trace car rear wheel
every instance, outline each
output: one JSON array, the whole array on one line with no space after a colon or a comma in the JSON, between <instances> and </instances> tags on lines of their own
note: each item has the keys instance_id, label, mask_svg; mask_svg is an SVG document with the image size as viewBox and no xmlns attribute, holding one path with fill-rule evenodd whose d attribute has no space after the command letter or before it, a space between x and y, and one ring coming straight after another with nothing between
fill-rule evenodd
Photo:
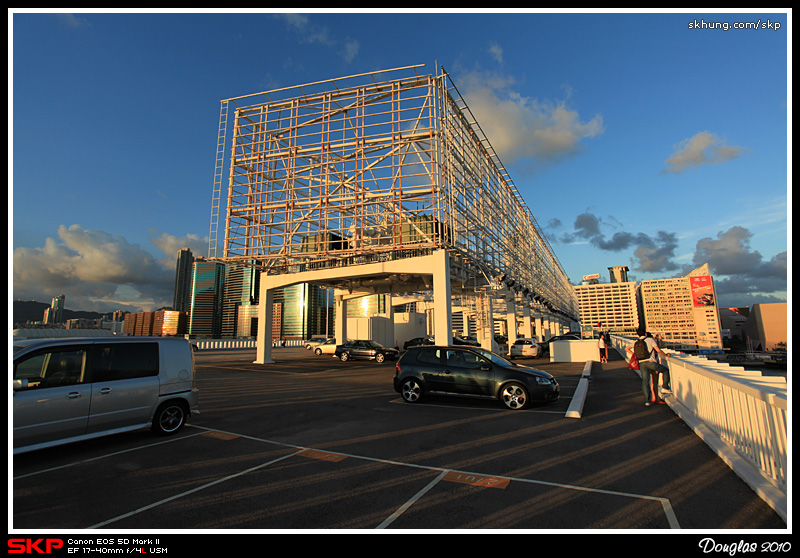
<instances>
[{"instance_id":1,"label":"car rear wheel","mask_svg":"<svg viewBox=\"0 0 800 558\"><path fill-rule=\"evenodd\" d=\"M340 358L341 361L345 362L349 360L349 354L345 352L346 353L342 353L339 358Z\"/></svg>"},{"instance_id":2,"label":"car rear wheel","mask_svg":"<svg viewBox=\"0 0 800 558\"><path fill-rule=\"evenodd\" d=\"M152 427L153 432L159 435L169 435L178 432L185 424L188 413L185 405L177 401L165 403L159 407L154 416Z\"/></svg>"},{"instance_id":3,"label":"car rear wheel","mask_svg":"<svg viewBox=\"0 0 800 558\"><path fill-rule=\"evenodd\" d=\"M315 350L315 354L317 355L321 355L322 354L322 350L320 348L316 348Z\"/></svg>"},{"instance_id":4,"label":"car rear wheel","mask_svg":"<svg viewBox=\"0 0 800 558\"><path fill-rule=\"evenodd\" d=\"M508 409L515 410L523 409L527 404L529 399L527 390L520 383L513 382L504 386L501 391L501 400Z\"/></svg>"},{"instance_id":5,"label":"car rear wheel","mask_svg":"<svg viewBox=\"0 0 800 558\"><path fill-rule=\"evenodd\" d=\"M401 385L401 396L406 402L413 403L417 402L422 398L423 392L422 387L416 379L410 378L403 381Z\"/></svg>"},{"instance_id":6,"label":"car rear wheel","mask_svg":"<svg viewBox=\"0 0 800 558\"><path fill-rule=\"evenodd\" d=\"M377 355L376 353L375 359L377 363L383 363L385 360L385 355L381 354L383 353L378 353Z\"/></svg>"}]
</instances>

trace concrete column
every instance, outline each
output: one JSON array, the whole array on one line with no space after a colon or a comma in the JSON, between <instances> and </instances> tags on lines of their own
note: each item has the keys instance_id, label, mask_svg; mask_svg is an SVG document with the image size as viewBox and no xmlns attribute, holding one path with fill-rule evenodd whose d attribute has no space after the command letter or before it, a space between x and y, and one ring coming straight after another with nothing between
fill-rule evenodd
<instances>
[{"instance_id":1,"label":"concrete column","mask_svg":"<svg viewBox=\"0 0 800 558\"><path fill-rule=\"evenodd\" d=\"M259 300L257 334L256 345L257 351L255 363L260 364L270 364L274 362L271 358L272 351L273 319L273 289L268 289L267 281L265 281L266 273L263 273L261 282Z\"/></svg>"},{"instance_id":2,"label":"concrete column","mask_svg":"<svg viewBox=\"0 0 800 558\"><path fill-rule=\"evenodd\" d=\"M384 303L386 307L386 311L385 313L389 321L389 325L391 332L390 337L393 341L393 347L399 347L399 340L395 338L395 331L394 316L392 302L392 294L387 292L384 296Z\"/></svg>"},{"instance_id":3,"label":"concrete column","mask_svg":"<svg viewBox=\"0 0 800 558\"><path fill-rule=\"evenodd\" d=\"M477 336L481 347L490 351L494 351L496 347L496 343L494 339L493 312L493 294L487 294L483 293L478 295L478 300L477 325L478 329Z\"/></svg>"},{"instance_id":4,"label":"concrete column","mask_svg":"<svg viewBox=\"0 0 800 558\"><path fill-rule=\"evenodd\" d=\"M344 297L344 293L340 291L334 291L334 313L335 311L334 326L337 344L344 344L347 340L347 302Z\"/></svg>"},{"instance_id":5,"label":"concrete column","mask_svg":"<svg viewBox=\"0 0 800 558\"><path fill-rule=\"evenodd\" d=\"M530 307L528 305L524 305L522 310L523 318L523 336L529 338L534 337L534 334Z\"/></svg>"},{"instance_id":6,"label":"concrete column","mask_svg":"<svg viewBox=\"0 0 800 558\"><path fill-rule=\"evenodd\" d=\"M439 250L434 253L435 259L433 274L434 335L436 345L452 345L452 308L450 274L449 257L447 251Z\"/></svg>"},{"instance_id":7,"label":"concrete column","mask_svg":"<svg viewBox=\"0 0 800 558\"><path fill-rule=\"evenodd\" d=\"M517 337L516 310L516 302L513 293L510 293L506 299L506 306L507 342L509 347L516 341Z\"/></svg>"}]
</instances>

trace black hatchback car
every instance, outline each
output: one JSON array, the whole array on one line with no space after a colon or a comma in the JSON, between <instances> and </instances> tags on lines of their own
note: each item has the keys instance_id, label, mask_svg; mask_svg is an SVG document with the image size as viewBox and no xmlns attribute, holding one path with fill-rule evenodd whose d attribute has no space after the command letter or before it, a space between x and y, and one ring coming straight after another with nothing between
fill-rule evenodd
<instances>
[{"instance_id":1,"label":"black hatchback car","mask_svg":"<svg viewBox=\"0 0 800 558\"><path fill-rule=\"evenodd\" d=\"M397 349L383 347L382 345L374 341L368 340L353 340L337 346L334 353L336 357L343 361L347 361L353 359L372 359L379 363L389 360L396 360L399 353Z\"/></svg>"},{"instance_id":2,"label":"black hatchback car","mask_svg":"<svg viewBox=\"0 0 800 558\"><path fill-rule=\"evenodd\" d=\"M509 409L516 410L525 408L531 401L552 402L559 398L560 388L555 378L546 372L517 365L503 357L479 347L457 346L419 346L410 348L397 362L393 388L409 403L418 402L425 394L445 394L480 397L500 400Z\"/></svg>"}]
</instances>

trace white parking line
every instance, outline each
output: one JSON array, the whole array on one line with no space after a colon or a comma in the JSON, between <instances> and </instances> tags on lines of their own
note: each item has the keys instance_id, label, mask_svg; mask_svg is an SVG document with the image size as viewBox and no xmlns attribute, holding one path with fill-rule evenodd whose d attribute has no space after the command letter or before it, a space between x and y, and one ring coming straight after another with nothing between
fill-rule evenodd
<instances>
[{"instance_id":1,"label":"white parking line","mask_svg":"<svg viewBox=\"0 0 800 558\"><path fill-rule=\"evenodd\" d=\"M432 489L449 473L457 473L476 476L488 476L499 479L529 484L534 484L585 492L660 502L670 528L679 529L679 523L668 498L659 497L572 485L523 478L487 475L473 471L462 471L370 457L325 450L327 454L336 455L394 466L408 467L436 472L440 474L375 528L384 529L411 508L415 503ZM187 426L199 429L205 432L219 432L247 439L295 449L296 451L283 456L164 499L89 527L91 529L99 528L154 508L163 504L185 497L216 485L279 462L314 448L303 447L271 440L187 424Z\"/></svg>"},{"instance_id":2,"label":"white parking line","mask_svg":"<svg viewBox=\"0 0 800 558\"><path fill-rule=\"evenodd\" d=\"M390 525L423 496L444 478L448 471L444 471L439 475L424 488L413 497L405 503L403 505L384 521L375 528L378 529L383 529Z\"/></svg>"},{"instance_id":3,"label":"white parking line","mask_svg":"<svg viewBox=\"0 0 800 558\"><path fill-rule=\"evenodd\" d=\"M170 438L165 440L132 448L98 456L92 458L74 462L55 467L29 473L13 477L13 480L21 479L70 467L77 465L82 464L123 454L164 444L173 443L188 438L200 435L203 433L197 433L178 437Z\"/></svg>"},{"instance_id":4,"label":"white parking line","mask_svg":"<svg viewBox=\"0 0 800 558\"><path fill-rule=\"evenodd\" d=\"M87 529L92 529L101 528L112 523L151 509L171 501L181 498L210 487L268 466L276 463L293 456L301 452L295 452L258 465L231 475L216 480L206 484L148 505L89 527Z\"/></svg>"}]
</instances>

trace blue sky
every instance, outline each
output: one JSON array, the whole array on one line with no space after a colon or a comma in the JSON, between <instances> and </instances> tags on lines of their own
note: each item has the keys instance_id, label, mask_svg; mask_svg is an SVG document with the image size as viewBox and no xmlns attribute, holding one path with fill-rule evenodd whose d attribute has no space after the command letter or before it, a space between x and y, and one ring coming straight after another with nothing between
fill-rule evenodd
<instances>
[{"instance_id":1,"label":"blue sky","mask_svg":"<svg viewBox=\"0 0 800 558\"><path fill-rule=\"evenodd\" d=\"M437 62L449 72L550 241L570 280L577 285L583 275L597 273L607 282L609 266L628 265L633 281L676 276L709 262L722 306L739 306L788 300L791 165L788 161L791 13L328 13L44 13L14 9L9 12L9 182L13 199L8 253L14 298L44 301L65 293L68 308L104 311L158 307L171 304L176 250L187 245L198 255L206 254L220 99L383 69L422 64L431 72ZM694 23L728 25L724 28L692 29ZM758 22L761 28L735 29L733 24Z\"/></svg>"}]
</instances>

